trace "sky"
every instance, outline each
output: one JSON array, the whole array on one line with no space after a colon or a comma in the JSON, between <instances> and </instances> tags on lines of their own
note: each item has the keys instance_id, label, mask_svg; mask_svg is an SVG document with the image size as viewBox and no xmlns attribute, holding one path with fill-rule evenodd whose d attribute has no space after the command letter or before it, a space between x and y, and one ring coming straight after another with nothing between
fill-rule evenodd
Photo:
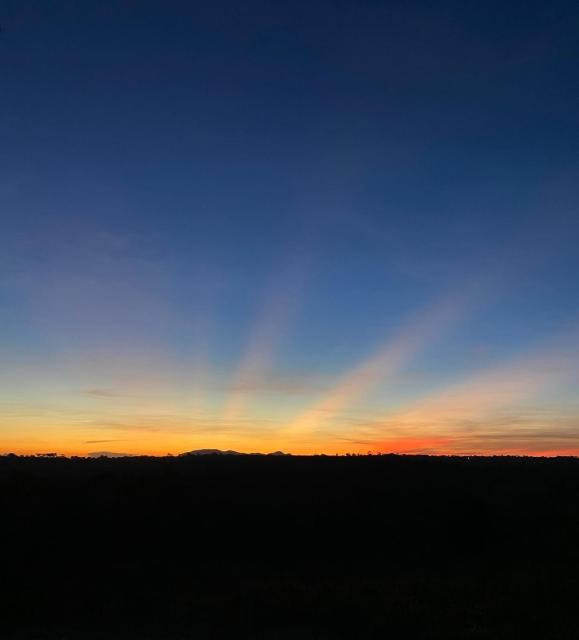
<instances>
[{"instance_id":1,"label":"sky","mask_svg":"<svg viewBox=\"0 0 579 640\"><path fill-rule=\"evenodd\" d=\"M162 2L4 0L0 12L0 452L84 455L97 451L163 455L204 448L303 453L388 453L579 455L579 7L576 2L438 2L357 0Z\"/></svg>"}]
</instances>

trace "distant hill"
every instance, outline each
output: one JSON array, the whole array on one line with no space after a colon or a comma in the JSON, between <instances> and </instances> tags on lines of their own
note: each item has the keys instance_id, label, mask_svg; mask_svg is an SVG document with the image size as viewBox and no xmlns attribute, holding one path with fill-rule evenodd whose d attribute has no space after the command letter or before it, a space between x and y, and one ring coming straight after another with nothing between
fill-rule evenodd
<instances>
[{"instance_id":1,"label":"distant hill","mask_svg":"<svg viewBox=\"0 0 579 640\"><path fill-rule=\"evenodd\" d=\"M199 449L186 452L180 454L181 457L186 456L222 455L238 456L249 455L258 455L281 456L287 456L292 455L281 451L277 451L265 454L259 453L243 453L232 450L206 449Z\"/></svg>"},{"instance_id":2,"label":"distant hill","mask_svg":"<svg viewBox=\"0 0 579 640\"><path fill-rule=\"evenodd\" d=\"M99 451L97 452L92 452L87 454L88 457L93 458L106 457L110 458L125 457L131 457L135 454L124 453L120 452Z\"/></svg>"}]
</instances>

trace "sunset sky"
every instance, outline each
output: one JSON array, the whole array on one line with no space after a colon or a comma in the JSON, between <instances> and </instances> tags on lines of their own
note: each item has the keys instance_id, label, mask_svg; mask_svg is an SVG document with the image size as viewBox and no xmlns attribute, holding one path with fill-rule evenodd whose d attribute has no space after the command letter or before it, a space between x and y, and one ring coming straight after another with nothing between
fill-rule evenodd
<instances>
[{"instance_id":1,"label":"sunset sky","mask_svg":"<svg viewBox=\"0 0 579 640\"><path fill-rule=\"evenodd\" d=\"M162 454L205 448L302 453L384 452L486 454L579 454L579 5L575 2L253 1L21 1L3 2L0 11L0 452L86 454L99 451Z\"/></svg>"}]
</instances>

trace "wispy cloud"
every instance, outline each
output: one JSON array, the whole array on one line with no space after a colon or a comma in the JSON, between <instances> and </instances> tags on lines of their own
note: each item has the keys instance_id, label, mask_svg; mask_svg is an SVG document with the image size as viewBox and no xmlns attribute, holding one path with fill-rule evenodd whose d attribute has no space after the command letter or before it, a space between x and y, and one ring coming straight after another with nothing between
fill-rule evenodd
<instances>
[{"instance_id":1,"label":"wispy cloud","mask_svg":"<svg viewBox=\"0 0 579 640\"><path fill-rule=\"evenodd\" d=\"M560 406L550 410L536 404L537 395L575 378L579 369L577 362L577 346L572 335L570 340L564 346L559 342L522 357L513 362L477 373L463 381L453 384L423 398L412 405L380 419L361 420L351 426L354 437L383 450L395 450L406 442L411 443L415 438L428 439L435 434L444 439L443 448L449 452L543 450L548 446L552 448L572 448L579 445L579 411L571 410L566 414Z\"/></svg>"},{"instance_id":2,"label":"wispy cloud","mask_svg":"<svg viewBox=\"0 0 579 640\"><path fill-rule=\"evenodd\" d=\"M102 388L94 388L90 389L87 389L82 392L86 395L101 398L120 398L133 397L126 394L120 393L112 389Z\"/></svg>"},{"instance_id":3,"label":"wispy cloud","mask_svg":"<svg viewBox=\"0 0 579 640\"><path fill-rule=\"evenodd\" d=\"M311 374L287 374L272 372L265 376L249 380L236 381L235 386L229 387L234 391L249 393L269 392L272 393L305 395L321 391L325 389L327 385L327 381L321 376L315 376Z\"/></svg>"},{"instance_id":4,"label":"wispy cloud","mask_svg":"<svg viewBox=\"0 0 579 640\"><path fill-rule=\"evenodd\" d=\"M464 381L450 386L420 401L416 405L391 417L387 422L435 424L473 420L478 421L488 413L493 414L499 409L508 407L514 403L524 400L543 389L568 378L577 368L576 360L567 353L557 352L548 352L524 357L518 362L479 373Z\"/></svg>"},{"instance_id":5,"label":"wispy cloud","mask_svg":"<svg viewBox=\"0 0 579 640\"><path fill-rule=\"evenodd\" d=\"M134 432L144 432L155 433L161 430L159 426L155 426L151 424L129 423L111 420L100 420L96 419L91 421L92 426L107 429Z\"/></svg>"},{"instance_id":6,"label":"wispy cloud","mask_svg":"<svg viewBox=\"0 0 579 640\"><path fill-rule=\"evenodd\" d=\"M242 436L265 436L267 431L271 431L275 424L273 420L253 418L240 418L233 420L209 417L205 418L195 418L185 415L150 415L146 416L134 416L116 420L91 420L85 424L93 429L114 431L138 434L154 434L159 436L174 435L218 434L225 433Z\"/></svg>"},{"instance_id":7,"label":"wispy cloud","mask_svg":"<svg viewBox=\"0 0 579 640\"><path fill-rule=\"evenodd\" d=\"M468 454L554 454L558 452L576 455L579 451L579 413L562 416L556 408L551 411L536 408L521 412L509 411L498 411L494 414L476 419L451 419L431 425L426 429L422 423L416 425L408 423L403 426L396 423L379 427L369 424L367 429L361 428L352 430L359 436L341 435L338 440L372 451L407 453Z\"/></svg>"}]
</instances>

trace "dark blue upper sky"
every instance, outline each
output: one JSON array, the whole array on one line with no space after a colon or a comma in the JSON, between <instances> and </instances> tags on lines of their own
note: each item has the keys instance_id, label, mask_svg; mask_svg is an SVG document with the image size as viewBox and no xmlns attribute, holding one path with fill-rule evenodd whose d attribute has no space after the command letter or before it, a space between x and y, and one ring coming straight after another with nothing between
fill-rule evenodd
<instances>
[{"instance_id":1,"label":"dark blue upper sky","mask_svg":"<svg viewBox=\"0 0 579 640\"><path fill-rule=\"evenodd\" d=\"M257 394L263 376L314 376L310 394L348 376L415 323L435 319L399 367L412 382L393 393L399 401L521 356L565 335L578 320L579 226L579 5L575 2L424 2L332 1L284 2L4 1L0 8L0 143L0 318L6 375L31 403L35 387L24 392L18 376L31 379L22 362L35 361L37 390L50 369L62 382L63 404L78 385L117 386L116 365L99 364L90 380L71 381L60 360L80 362L85 355L128 348L134 368L147 368L135 354L160 348L177 380L196 361L213 373L205 394L217 393L212 409L227 404L228 379L251 377ZM384 387L374 400L386 411L390 397ZM437 308L453 307L437 326Z\"/></svg>"}]
</instances>

